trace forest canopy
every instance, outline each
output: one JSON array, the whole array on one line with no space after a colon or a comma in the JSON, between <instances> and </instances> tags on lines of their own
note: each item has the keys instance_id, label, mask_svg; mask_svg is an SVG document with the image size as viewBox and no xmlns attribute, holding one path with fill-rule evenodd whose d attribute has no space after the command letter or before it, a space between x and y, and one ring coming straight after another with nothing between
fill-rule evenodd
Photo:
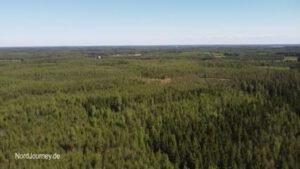
<instances>
[{"instance_id":1,"label":"forest canopy","mask_svg":"<svg viewBox=\"0 0 300 169\"><path fill-rule=\"evenodd\" d=\"M0 48L0 168L14 169L19 168L53 168L70 169L127 168L198 169L202 168L217 169L257 169L262 168L271 169L275 168L292 169L300 168L300 75L300 46L287 46L279 48L267 46L161 46L141 47L92 47L48 48ZM14 153L60 153L60 160L17 160Z\"/></svg>"}]
</instances>

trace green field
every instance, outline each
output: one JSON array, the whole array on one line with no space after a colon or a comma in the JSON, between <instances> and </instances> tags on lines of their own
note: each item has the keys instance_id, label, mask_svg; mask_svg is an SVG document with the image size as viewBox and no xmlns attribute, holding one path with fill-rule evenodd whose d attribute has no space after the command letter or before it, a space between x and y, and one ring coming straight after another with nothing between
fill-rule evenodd
<instances>
[{"instance_id":1,"label":"green field","mask_svg":"<svg viewBox=\"0 0 300 169\"><path fill-rule=\"evenodd\" d=\"M110 169L137 168L169 169L174 168L244 169L261 168L271 169L276 168L293 169L300 168L300 65L298 61L290 62L281 61L288 53L292 57L300 53L300 47L291 47L275 49L264 46L239 47L235 46L215 47L94 47L60 48L0 48L0 168L7 169L25 168L38 169L50 168L73 169L105 168ZM60 154L60 160L20 160L15 157L15 153L37 153Z\"/></svg>"},{"instance_id":2,"label":"green field","mask_svg":"<svg viewBox=\"0 0 300 169\"><path fill-rule=\"evenodd\" d=\"M289 57L284 57L284 61L289 62L297 62L298 58L299 57L295 57L287 56Z\"/></svg>"}]
</instances>

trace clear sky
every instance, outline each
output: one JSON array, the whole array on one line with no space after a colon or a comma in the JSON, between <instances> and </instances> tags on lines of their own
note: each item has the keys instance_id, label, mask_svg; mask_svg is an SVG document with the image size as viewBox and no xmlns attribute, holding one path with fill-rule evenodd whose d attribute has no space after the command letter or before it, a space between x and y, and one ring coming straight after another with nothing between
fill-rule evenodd
<instances>
[{"instance_id":1,"label":"clear sky","mask_svg":"<svg viewBox=\"0 0 300 169\"><path fill-rule=\"evenodd\" d=\"M99 45L135 45L210 44L291 44L300 43L300 0L0 0L0 46L60 46Z\"/></svg>"}]
</instances>

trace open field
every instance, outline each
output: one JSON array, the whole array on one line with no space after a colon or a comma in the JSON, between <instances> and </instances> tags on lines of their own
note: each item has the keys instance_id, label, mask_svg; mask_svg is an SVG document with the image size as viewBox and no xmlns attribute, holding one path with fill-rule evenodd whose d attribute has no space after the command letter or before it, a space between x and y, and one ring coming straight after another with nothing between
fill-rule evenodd
<instances>
[{"instance_id":1,"label":"open field","mask_svg":"<svg viewBox=\"0 0 300 169\"><path fill-rule=\"evenodd\" d=\"M276 48L265 46L194 46L164 47L83 47L61 48L0 48L0 168L60 168L64 169L91 168L167 168L300 168L299 159L300 137L300 62L294 59L300 57L300 46L291 46ZM62 157L58 160L15 160L15 153L58 153ZM287 55L293 58L293 62L286 62Z\"/></svg>"}]
</instances>

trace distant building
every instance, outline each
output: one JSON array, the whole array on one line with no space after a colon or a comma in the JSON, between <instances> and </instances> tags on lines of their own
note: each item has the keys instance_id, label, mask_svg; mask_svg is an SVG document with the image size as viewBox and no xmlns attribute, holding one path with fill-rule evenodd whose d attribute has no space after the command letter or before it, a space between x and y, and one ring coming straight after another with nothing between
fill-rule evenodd
<instances>
[{"instance_id":1,"label":"distant building","mask_svg":"<svg viewBox=\"0 0 300 169\"><path fill-rule=\"evenodd\" d=\"M136 56L134 57L142 56L142 54L138 53L134 54L130 54L127 56Z\"/></svg>"},{"instance_id":2,"label":"distant building","mask_svg":"<svg viewBox=\"0 0 300 169\"><path fill-rule=\"evenodd\" d=\"M142 54L138 53L136 54L133 55L135 56L142 56Z\"/></svg>"}]
</instances>

